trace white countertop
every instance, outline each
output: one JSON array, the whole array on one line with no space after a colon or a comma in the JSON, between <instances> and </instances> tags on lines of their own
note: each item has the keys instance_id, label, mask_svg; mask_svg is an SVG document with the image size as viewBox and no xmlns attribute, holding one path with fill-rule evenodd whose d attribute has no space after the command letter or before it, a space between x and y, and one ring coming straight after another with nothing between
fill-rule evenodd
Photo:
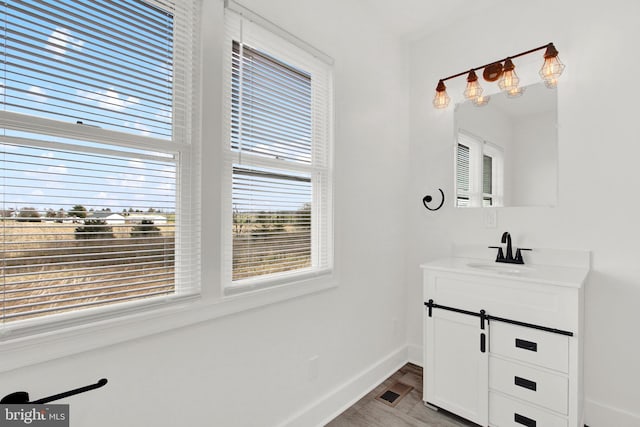
<instances>
[{"instance_id":1,"label":"white countertop","mask_svg":"<svg viewBox=\"0 0 640 427\"><path fill-rule=\"evenodd\" d=\"M578 288L582 287L589 272L589 268L585 267L530 264L523 265L504 263L497 263L492 260L462 257L447 257L421 264L422 268L426 269L466 274L485 277L494 277L504 279L520 280L530 282L544 283L559 286Z\"/></svg>"}]
</instances>

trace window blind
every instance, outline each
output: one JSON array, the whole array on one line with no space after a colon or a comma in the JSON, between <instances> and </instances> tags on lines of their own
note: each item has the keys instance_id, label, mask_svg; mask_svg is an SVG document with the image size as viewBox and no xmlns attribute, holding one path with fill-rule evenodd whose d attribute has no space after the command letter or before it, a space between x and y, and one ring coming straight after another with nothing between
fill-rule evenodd
<instances>
[{"instance_id":1,"label":"window blind","mask_svg":"<svg viewBox=\"0 0 640 427\"><path fill-rule=\"evenodd\" d=\"M197 288L199 273L199 159L197 155L199 112L199 1L143 0L106 1L102 0L45 0L36 2L4 2L0 15L4 31L0 34L3 44L1 70L0 144L2 171L2 321L7 322L158 296L187 294Z\"/></svg>"},{"instance_id":2,"label":"window blind","mask_svg":"<svg viewBox=\"0 0 640 427\"><path fill-rule=\"evenodd\" d=\"M313 55L257 23L255 17L250 21L226 8L225 12L226 30L226 78L228 83L226 108L229 139L225 143L227 161L229 213L226 220L227 234L225 257L228 268L227 283L235 286L250 281L271 280L285 274L328 270L332 264L331 166L331 66Z\"/></svg>"},{"instance_id":3,"label":"window blind","mask_svg":"<svg viewBox=\"0 0 640 427\"><path fill-rule=\"evenodd\" d=\"M141 1L127 1L122 2L82 1L6 2L3 9L4 37L4 106L6 110L72 123L81 122L92 126L166 138L172 137L173 15Z\"/></svg>"},{"instance_id":4,"label":"window blind","mask_svg":"<svg viewBox=\"0 0 640 427\"><path fill-rule=\"evenodd\" d=\"M146 152L129 153L104 147L100 152L84 150L59 144L27 147L4 143L0 147L0 162L3 172L2 251L3 273L3 320L8 321L146 297L174 292L176 171L175 159Z\"/></svg>"}]
</instances>

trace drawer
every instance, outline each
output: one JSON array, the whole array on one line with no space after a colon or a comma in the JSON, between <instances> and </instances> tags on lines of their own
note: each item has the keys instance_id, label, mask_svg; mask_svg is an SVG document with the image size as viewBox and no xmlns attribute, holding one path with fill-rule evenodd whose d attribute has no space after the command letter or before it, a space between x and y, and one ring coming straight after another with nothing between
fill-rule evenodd
<instances>
[{"instance_id":1,"label":"drawer","mask_svg":"<svg viewBox=\"0 0 640 427\"><path fill-rule=\"evenodd\" d=\"M568 411L568 379L566 375L541 370L534 367L492 356L489 360L489 389L500 391L504 393L566 415Z\"/></svg>"},{"instance_id":2,"label":"drawer","mask_svg":"<svg viewBox=\"0 0 640 427\"><path fill-rule=\"evenodd\" d=\"M552 414L541 409L507 397L497 393L490 393L489 398L489 424L493 427L568 427L568 420L564 417Z\"/></svg>"},{"instance_id":3,"label":"drawer","mask_svg":"<svg viewBox=\"0 0 640 427\"><path fill-rule=\"evenodd\" d=\"M494 321L490 327L490 352L557 371L567 373L569 362L569 337L535 329Z\"/></svg>"}]
</instances>

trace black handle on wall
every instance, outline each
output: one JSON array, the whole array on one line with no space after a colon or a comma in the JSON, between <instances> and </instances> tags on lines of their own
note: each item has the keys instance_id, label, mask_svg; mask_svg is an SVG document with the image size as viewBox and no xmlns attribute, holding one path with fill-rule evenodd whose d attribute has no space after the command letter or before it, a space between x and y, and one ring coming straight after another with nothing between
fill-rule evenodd
<instances>
[{"instance_id":1,"label":"black handle on wall","mask_svg":"<svg viewBox=\"0 0 640 427\"><path fill-rule=\"evenodd\" d=\"M0 403L7 404L24 404L28 403L35 404L42 404L61 399L95 389L102 387L107 384L108 380L106 378L102 378L97 383L85 386L64 392L29 402L29 393L23 391L15 392L5 396L0 401Z\"/></svg>"},{"instance_id":2,"label":"black handle on wall","mask_svg":"<svg viewBox=\"0 0 640 427\"><path fill-rule=\"evenodd\" d=\"M441 195L441 199L442 199L440 203L437 207L433 208L428 205L433 199L432 195L427 195L423 197L422 201L425 208L431 211L435 211L440 209L443 206L445 199L444 193L442 189L438 189Z\"/></svg>"}]
</instances>

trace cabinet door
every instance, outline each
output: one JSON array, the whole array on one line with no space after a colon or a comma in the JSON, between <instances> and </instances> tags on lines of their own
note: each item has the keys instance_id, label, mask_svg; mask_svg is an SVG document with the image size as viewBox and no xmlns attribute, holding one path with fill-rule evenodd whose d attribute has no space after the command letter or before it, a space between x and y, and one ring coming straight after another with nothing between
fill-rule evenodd
<instances>
[{"instance_id":1,"label":"cabinet door","mask_svg":"<svg viewBox=\"0 0 640 427\"><path fill-rule=\"evenodd\" d=\"M426 316L425 341L424 397L428 403L444 409L483 426L488 426L488 326L488 322L482 331L480 327L480 321L478 317L437 309L433 309L432 317ZM483 353L481 342L484 338L485 344Z\"/></svg>"}]
</instances>

